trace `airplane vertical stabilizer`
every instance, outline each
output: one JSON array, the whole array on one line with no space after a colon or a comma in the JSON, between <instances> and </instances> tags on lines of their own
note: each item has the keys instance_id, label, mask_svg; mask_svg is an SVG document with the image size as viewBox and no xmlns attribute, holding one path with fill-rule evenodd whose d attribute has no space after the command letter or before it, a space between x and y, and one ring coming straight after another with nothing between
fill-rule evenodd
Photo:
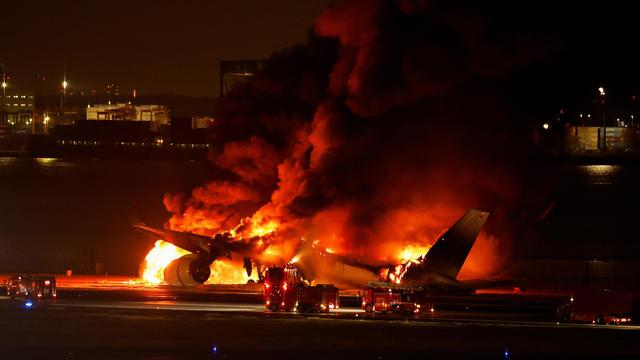
<instances>
[{"instance_id":1,"label":"airplane vertical stabilizer","mask_svg":"<svg viewBox=\"0 0 640 360\"><path fill-rule=\"evenodd\" d=\"M427 253L425 262L417 266L410 268L405 275L404 279L412 281L424 280L428 273L436 273L443 275L452 279L456 278L468 255L479 233L487 220L490 213L475 209L471 209L460 219L444 234L439 239L430 249Z\"/></svg>"}]
</instances>

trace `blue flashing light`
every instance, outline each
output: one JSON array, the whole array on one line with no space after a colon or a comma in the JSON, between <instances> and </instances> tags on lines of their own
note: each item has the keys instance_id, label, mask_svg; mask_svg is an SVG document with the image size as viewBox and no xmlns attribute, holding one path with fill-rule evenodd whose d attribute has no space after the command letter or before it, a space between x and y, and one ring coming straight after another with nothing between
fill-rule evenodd
<instances>
[{"instance_id":1,"label":"blue flashing light","mask_svg":"<svg viewBox=\"0 0 640 360\"><path fill-rule=\"evenodd\" d=\"M32 307L33 303L32 305L32 302L29 301L25 303L25 306L28 308Z\"/></svg>"},{"instance_id":2,"label":"blue flashing light","mask_svg":"<svg viewBox=\"0 0 640 360\"><path fill-rule=\"evenodd\" d=\"M212 352L215 354L217 351L217 347L215 344L212 348Z\"/></svg>"},{"instance_id":3,"label":"blue flashing light","mask_svg":"<svg viewBox=\"0 0 640 360\"><path fill-rule=\"evenodd\" d=\"M505 350L504 354L505 358L508 358L509 354L508 350Z\"/></svg>"}]
</instances>

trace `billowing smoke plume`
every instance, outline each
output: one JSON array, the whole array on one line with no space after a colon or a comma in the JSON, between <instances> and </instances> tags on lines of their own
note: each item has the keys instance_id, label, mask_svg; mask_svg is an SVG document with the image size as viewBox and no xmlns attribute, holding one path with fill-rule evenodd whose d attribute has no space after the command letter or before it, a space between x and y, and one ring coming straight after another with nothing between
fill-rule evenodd
<instances>
[{"instance_id":1,"label":"billowing smoke plume","mask_svg":"<svg viewBox=\"0 0 640 360\"><path fill-rule=\"evenodd\" d=\"M531 61L543 48L524 33L469 7L463 12L434 1L351 0L334 3L316 22L307 44L275 53L266 67L252 82L240 84L218 101L210 160L225 173L219 178L193 190L192 194L165 195L165 206L173 215L168 224L173 229L210 234L233 230L238 240L264 242L264 247L289 260L302 239L318 240L327 248L371 263L398 261L403 248L429 245L470 208L486 209L493 213L464 267L462 277L484 276L498 270L510 248L513 225L512 213L521 194L518 161L528 152L529 131L505 103L499 84L514 68ZM503 36L504 27L509 27L510 37Z\"/></svg>"}]
</instances>

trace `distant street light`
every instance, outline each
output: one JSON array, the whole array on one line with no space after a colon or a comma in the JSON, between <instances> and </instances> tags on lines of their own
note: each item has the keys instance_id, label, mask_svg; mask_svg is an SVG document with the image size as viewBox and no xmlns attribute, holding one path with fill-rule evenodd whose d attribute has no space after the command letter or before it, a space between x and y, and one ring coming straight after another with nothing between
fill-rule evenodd
<instances>
[{"instance_id":1,"label":"distant street light","mask_svg":"<svg viewBox=\"0 0 640 360\"><path fill-rule=\"evenodd\" d=\"M66 90L68 86L68 82L66 80L66 71L65 73L65 77L62 83L62 92L60 102L60 106L62 114L62 124L65 124L65 120L64 111L65 102Z\"/></svg>"},{"instance_id":2,"label":"distant street light","mask_svg":"<svg viewBox=\"0 0 640 360\"><path fill-rule=\"evenodd\" d=\"M544 130L548 130L550 127L551 126L547 123L544 123L542 126Z\"/></svg>"},{"instance_id":3,"label":"distant street light","mask_svg":"<svg viewBox=\"0 0 640 360\"><path fill-rule=\"evenodd\" d=\"M606 115L605 94L605 90L602 86L598 88L599 94L600 92L602 107L602 132L601 136L602 142L602 151L606 151Z\"/></svg>"},{"instance_id":4,"label":"distant street light","mask_svg":"<svg viewBox=\"0 0 640 360\"><path fill-rule=\"evenodd\" d=\"M0 124L4 124L5 122L5 92L7 85L6 80L5 82L4 77L3 75L3 80L1 85L2 87L2 98L0 102L1 107L1 111L0 113L1 115L0 120Z\"/></svg>"}]
</instances>

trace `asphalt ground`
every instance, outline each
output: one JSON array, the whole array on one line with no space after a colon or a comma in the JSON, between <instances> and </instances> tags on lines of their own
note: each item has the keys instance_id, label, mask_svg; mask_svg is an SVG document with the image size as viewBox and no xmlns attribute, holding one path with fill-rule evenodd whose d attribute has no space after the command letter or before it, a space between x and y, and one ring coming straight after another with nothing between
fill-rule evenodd
<instances>
[{"instance_id":1,"label":"asphalt ground","mask_svg":"<svg viewBox=\"0 0 640 360\"><path fill-rule=\"evenodd\" d=\"M185 290L158 287L151 289L133 290L60 289L56 300L36 301L28 308L22 299L0 299L0 358L39 359L271 359L415 359L484 358L488 359L557 358L640 358L640 326L625 326L557 323L549 309L548 299L543 297L456 297L439 299L434 312L421 315L365 314L357 306L357 298L344 297L341 309L328 314L271 313L265 310L260 294L242 288ZM493 303L496 309L488 308Z\"/></svg>"}]
</instances>

